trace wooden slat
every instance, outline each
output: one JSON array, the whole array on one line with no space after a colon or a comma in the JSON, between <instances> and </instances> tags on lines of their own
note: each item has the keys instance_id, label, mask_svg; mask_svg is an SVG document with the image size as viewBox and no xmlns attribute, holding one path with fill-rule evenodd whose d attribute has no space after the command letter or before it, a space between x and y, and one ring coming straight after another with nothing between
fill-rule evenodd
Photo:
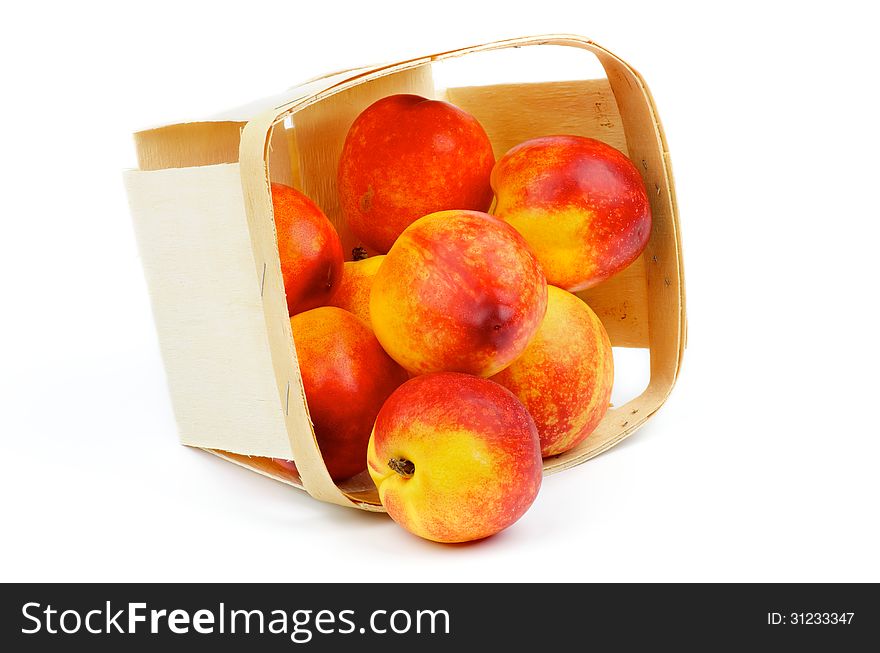
<instances>
[{"instance_id":1,"label":"wooden slat","mask_svg":"<svg viewBox=\"0 0 880 653\"><path fill-rule=\"evenodd\" d=\"M134 134L139 169L144 171L174 168L184 168L238 162L240 134L244 124L239 122L200 122L171 125Z\"/></svg>"},{"instance_id":2,"label":"wooden slat","mask_svg":"<svg viewBox=\"0 0 880 653\"><path fill-rule=\"evenodd\" d=\"M240 454L292 458L292 451L284 420L284 407L277 393L261 298L261 279L254 266L249 228L244 209L238 163L152 171L127 171L125 178L138 242L181 442L193 446L217 448Z\"/></svg>"},{"instance_id":3,"label":"wooden slat","mask_svg":"<svg viewBox=\"0 0 880 653\"><path fill-rule=\"evenodd\" d=\"M609 335L613 346L645 348L649 346L649 322L645 262L643 254L628 267L616 275L595 287L576 294L590 306L601 320Z\"/></svg>"},{"instance_id":4,"label":"wooden slat","mask_svg":"<svg viewBox=\"0 0 880 653\"><path fill-rule=\"evenodd\" d=\"M556 134L580 135L599 139L626 153L626 139L615 99L606 79L538 83L504 84L480 87L448 88L445 94L448 100L475 116L486 130L492 142L496 157L500 157L515 145L531 138Z\"/></svg>"}]
</instances>

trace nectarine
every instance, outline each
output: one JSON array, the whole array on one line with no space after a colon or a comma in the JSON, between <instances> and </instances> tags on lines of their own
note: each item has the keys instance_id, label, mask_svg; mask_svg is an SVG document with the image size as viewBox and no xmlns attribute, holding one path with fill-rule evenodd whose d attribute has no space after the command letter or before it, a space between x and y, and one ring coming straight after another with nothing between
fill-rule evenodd
<instances>
[{"instance_id":1,"label":"nectarine","mask_svg":"<svg viewBox=\"0 0 880 653\"><path fill-rule=\"evenodd\" d=\"M346 137L338 169L338 187L342 210L351 229L366 245L381 253L388 252L395 240L408 225L426 214L447 209L488 210L492 200L489 176L495 159L489 138L475 117L451 104L414 95L400 94L380 99L363 111L353 123Z\"/></svg>"},{"instance_id":2,"label":"nectarine","mask_svg":"<svg viewBox=\"0 0 880 653\"><path fill-rule=\"evenodd\" d=\"M289 315L321 306L331 299L337 288L342 271L344 256L340 239L334 227L318 206L303 194L291 187L273 182L271 186L275 225Z\"/></svg>"},{"instance_id":3,"label":"nectarine","mask_svg":"<svg viewBox=\"0 0 880 653\"><path fill-rule=\"evenodd\" d=\"M374 279L370 300L370 311L373 330L387 352L413 375L441 371L455 371L487 376L497 373L522 353L543 319L547 300L546 282L538 262L521 236L509 225L487 214L470 211L445 211L424 216L406 229L386 256Z\"/></svg>"},{"instance_id":4,"label":"nectarine","mask_svg":"<svg viewBox=\"0 0 880 653\"><path fill-rule=\"evenodd\" d=\"M632 263L646 247L651 231L651 211L643 181L636 167L623 153L598 140L576 136L548 136L527 141L516 146L499 159L492 172L491 181L497 200L494 214L513 225L532 246L550 284L575 292L596 285Z\"/></svg>"},{"instance_id":5,"label":"nectarine","mask_svg":"<svg viewBox=\"0 0 880 653\"><path fill-rule=\"evenodd\" d=\"M394 392L379 412L369 444L368 469L378 489L380 500L392 519L414 534L433 541L452 543L486 538L509 526L522 516L535 499L542 481L542 460L535 426L527 410L508 390L488 380L457 373L437 373L414 378Z\"/></svg>"},{"instance_id":6,"label":"nectarine","mask_svg":"<svg viewBox=\"0 0 880 653\"><path fill-rule=\"evenodd\" d=\"M338 290L328 304L349 311L370 325L369 301L373 280L385 256L378 255L360 260L345 262Z\"/></svg>"},{"instance_id":7,"label":"nectarine","mask_svg":"<svg viewBox=\"0 0 880 653\"><path fill-rule=\"evenodd\" d=\"M534 418L540 438L543 457L560 454L576 446L591 434L608 410L613 380L613 359L611 343L602 323L588 305L574 295L551 285L548 289L548 308L540 328L522 356L491 379L510 389L523 403Z\"/></svg>"},{"instance_id":8,"label":"nectarine","mask_svg":"<svg viewBox=\"0 0 880 653\"><path fill-rule=\"evenodd\" d=\"M396 388L408 378L406 372L385 353L369 328L353 314L335 307L320 307L293 316L290 321L310 417L321 453L329 473L334 480L343 479L363 471L366 466L367 445L374 420L384 402Z\"/></svg>"}]
</instances>

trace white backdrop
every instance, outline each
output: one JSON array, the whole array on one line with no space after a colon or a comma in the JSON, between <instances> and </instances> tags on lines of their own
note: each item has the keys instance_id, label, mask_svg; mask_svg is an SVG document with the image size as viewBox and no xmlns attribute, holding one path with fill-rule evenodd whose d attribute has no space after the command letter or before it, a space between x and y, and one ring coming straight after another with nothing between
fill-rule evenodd
<instances>
[{"instance_id":1,"label":"white backdrop","mask_svg":"<svg viewBox=\"0 0 880 653\"><path fill-rule=\"evenodd\" d=\"M877 369L877 241L880 234L876 176L880 151L874 94L878 54L875 35L858 2L816 3L739 2L731 11L690 3L492 2L394 3L288 2L154 2L146 3L20 3L5 10L0 35L3 86L0 191L0 432L3 460L0 476L0 580L287 580L291 581L486 580L879 580ZM625 444L574 470L547 478L536 504L519 523L499 536L473 546L445 547L419 541L385 518L317 503L304 494L178 444L119 171L134 163L131 131L184 116L202 116L272 93L322 72L518 35L562 31L586 34L633 64L649 82L666 128L676 176L684 245L690 329L689 346L678 386L659 415ZM640 356L621 357L619 376Z\"/></svg>"}]
</instances>

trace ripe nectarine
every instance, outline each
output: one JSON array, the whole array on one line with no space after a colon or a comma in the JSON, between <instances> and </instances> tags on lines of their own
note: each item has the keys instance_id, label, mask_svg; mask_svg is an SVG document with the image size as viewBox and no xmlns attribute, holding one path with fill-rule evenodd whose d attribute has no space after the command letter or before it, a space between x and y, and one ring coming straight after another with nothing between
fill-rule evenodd
<instances>
[{"instance_id":1,"label":"ripe nectarine","mask_svg":"<svg viewBox=\"0 0 880 653\"><path fill-rule=\"evenodd\" d=\"M378 255L360 260L345 262L338 290L328 304L349 311L370 325L369 301L373 280L385 256Z\"/></svg>"},{"instance_id":2,"label":"ripe nectarine","mask_svg":"<svg viewBox=\"0 0 880 653\"><path fill-rule=\"evenodd\" d=\"M547 311L540 328L522 356L491 379L510 389L523 403L534 418L540 438L543 457L560 454L576 446L591 434L608 410L613 380L613 359L611 343L602 323L588 305L572 294L549 285Z\"/></svg>"},{"instance_id":3,"label":"ripe nectarine","mask_svg":"<svg viewBox=\"0 0 880 653\"><path fill-rule=\"evenodd\" d=\"M363 471L366 466L366 450L372 426L381 406L394 390L408 378L406 372L385 353L369 328L353 314L335 307L321 307L295 315L290 319L297 356L310 416L320 450L329 473L334 480L341 480Z\"/></svg>"},{"instance_id":4,"label":"ripe nectarine","mask_svg":"<svg viewBox=\"0 0 880 653\"><path fill-rule=\"evenodd\" d=\"M527 410L508 390L493 382L468 375L455 373L437 373L414 378L394 392L379 412L369 444L368 467L383 505L394 520L413 533L429 540L451 543L485 538L509 526L522 516L535 499L542 481L542 463L535 425Z\"/></svg>"},{"instance_id":5,"label":"ripe nectarine","mask_svg":"<svg viewBox=\"0 0 880 653\"><path fill-rule=\"evenodd\" d=\"M470 211L444 211L425 216L406 229L387 255L374 279L370 300L370 311L373 329L386 351L413 375L441 371L455 371L487 376L497 373L522 353L543 319L547 300L546 282L538 263L522 237L506 223L487 214Z\"/></svg>"},{"instance_id":6,"label":"ripe nectarine","mask_svg":"<svg viewBox=\"0 0 880 653\"><path fill-rule=\"evenodd\" d=\"M451 104L414 95L400 94L380 99L363 111L353 123L345 141L338 170L338 187L342 209L349 226L364 244L381 253L388 252L395 240L409 224L426 214L447 209L488 210L492 200L489 176L495 159L489 138L475 117Z\"/></svg>"},{"instance_id":7,"label":"ripe nectarine","mask_svg":"<svg viewBox=\"0 0 880 653\"><path fill-rule=\"evenodd\" d=\"M336 292L343 265L343 252L340 239L334 227L318 206L302 193L291 187L277 183L271 183L274 217L289 316L325 304Z\"/></svg>"},{"instance_id":8,"label":"ripe nectarine","mask_svg":"<svg viewBox=\"0 0 880 653\"><path fill-rule=\"evenodd\" d=\"M634 164L621 152L598 140L576 136L548 136L527 141L514 147L499 160L493 170L491 179L497 198L494 214L514 226L531 245L544 270L549 283L573 292L594 286L631 264L645 248L651 232L651 210L643 181Z\"/></svg>"}]
</instances>

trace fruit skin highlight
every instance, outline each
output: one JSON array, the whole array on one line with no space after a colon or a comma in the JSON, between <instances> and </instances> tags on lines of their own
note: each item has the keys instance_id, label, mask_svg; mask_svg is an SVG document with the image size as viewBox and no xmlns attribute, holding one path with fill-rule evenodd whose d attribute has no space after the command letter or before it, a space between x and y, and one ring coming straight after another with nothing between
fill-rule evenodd
<instances>
[{"instance_id":1,"label":"fruit skin highlight","mask_svg":"<svg viewBox=\"0 0 880 653\"><path fill-rule=\"evenodd\" d=\"M368 470L377 487L382 505L397 523L418 536L438 542L451 543L481 539L493 535L517 521L535 500L542 481L542 461L536 428L527 410L509 391L492 381L458 373L438 373L413 378L394 392L379 412L368 447Z\"/></svg>"},{"instance_id":2,"label":"fruit skin highlight","mask_svg":"<svg viewBox=\"0 0 880 653\"><path fill-rule=\"evenodd\" d=\"M374 278L385 257L384 255L377 255L362 260L345 262L338 289L328 305L339 307L352 313L371 326L369 306L370 293Z\"/></svg>"},{"instance_id":3,"label":"fruit skin highlight","mask_svg":"<svg viewBox=\"0 0 880 653\"><path fill-rule=\"evenodd\" d=\"M473 116L449 103L427 99L417 95L399 94L380 99L362 112L352 125L345 140L338 171L338 187L341 207L348 225L365 245L380 253L387 253L403 230L417 219L429 213L449 209L488 211L492 198L489 177L495 161L491 144L485 131Z\"/></svg>"},{"instance_id":4,"label":"fruit skin highlight","mask_svg":"<svg viewBox=\"0 0 880 653\"><path fill-rule=\"evenodd\" d=\"M293 315L325 304L336 292L343 269L343 251L340 239L333 225L317 205L303 194L292 187L277 183L271 183L273 208L280 259L289 315Z\"/></svg>"},{"instance_id":5,"label":"fruit skin highlight","mask_svg":"<svg viewBox=\"0 0 880 653\"><path fill-rule=\"evenodd\" d=\"M492 171L491 182L497 198L494 214L514 226L530 244L542 266L550 284L575 292L594 286L631 264L645 248L651 232L651 211L643 180L634 164L621 152L598 140L576 136L548 136L527 141L514 147L499 160Z\"/></svg>"},{"instance_id":6,"label":"fruit skin highlight","mask_svg":"<svg viewBox=\"0 0 880 653\"><path fill-rule=\"evenodd\" d=\"M548 308L540 328L522 356L492 379L512 391L527 408L535 421L541 443L542 455L546 457L563 453L578 445L591 434L607 412L613 383L613 358L611 342L602 323L589 306L572 294L551 285L548 289Z\"/></svg>"},{"instance_id":7,"label":"fruit skin highlight","mask_svg":"<svg viewBox=\"0 0 880 653\"><path fill-rule=\"evenodd\" d=\"M335 307L321 307L292 316L290 321L309 412L323 459L333 480L341 480L363 471L366 465L367 446L373 424L382 405L392 392L408 378L407 373L385 353L369 328L353 314Z\"/></svg>"},{"instance_id":8,"label":"fruit skin highlight","mask_svg":"<svg viewBox=\"0 0 880 653\"><path fill-rule=\"evenodd\" d=\"M441 371L457 371L487 377L499 372L523 352L543 319L547 301L547 285L539 264L521 236L506 223L487 214L470 211L444 211L426 216L413 223L400 237L386 257L374 279L370 300L370 312L373 329L386 351L413 375Z\"/></svg>"}]
</instances>

